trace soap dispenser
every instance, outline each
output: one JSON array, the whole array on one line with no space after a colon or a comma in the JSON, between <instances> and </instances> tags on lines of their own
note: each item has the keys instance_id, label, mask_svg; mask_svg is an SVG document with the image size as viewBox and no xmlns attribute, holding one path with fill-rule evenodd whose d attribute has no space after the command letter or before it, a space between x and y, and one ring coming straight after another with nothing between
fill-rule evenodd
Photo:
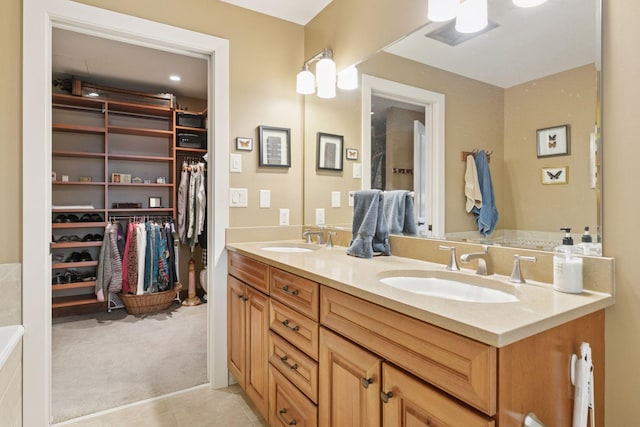
<instances>
[{"instance_id":1,"label":"soap dispenser","mask_svg":"<svg viewBox=\"0 0 640 427\"><path fill-rule=\"evenodd\" d=\"M578 253L585 255L593 255L593 242L591 234L590 236L589 226L584 226L584 232L581 238L581 243L577 245Z\"/></svg>"},{"instance_id":2,"label":"soap dispenser","mask_svg":"<svg viewBox=\"0 0 640 427\"><path fill-rule=\"evenodd\" d=\"M564 227L560 229L566 232L561 245L554 248L553 265L553 288L558 291L569 293L581 293L583 290L583 260L577 253L576 249L573 245L573 239L570 234L571 228Z\"/></svg>"}]
</instances>

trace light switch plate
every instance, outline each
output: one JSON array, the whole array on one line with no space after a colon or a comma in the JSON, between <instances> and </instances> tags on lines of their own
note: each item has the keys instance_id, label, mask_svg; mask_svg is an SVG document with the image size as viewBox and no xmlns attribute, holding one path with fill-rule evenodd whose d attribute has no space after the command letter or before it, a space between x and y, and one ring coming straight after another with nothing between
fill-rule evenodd
<instances>
[{"instance_id":1,"label":"light switch plate","mask_svg":"<svg viewBox=\"0 0 640 427\"><path fill-rule=\"evenodd\" d=\"M324 208L316 208L315 212L316 220L316 225L321 225L325 224L325 212Z\"/></svg>"},{"instance_id":2,"label":"light switch plate","mask_svg":"<svg viewBox=\"0 0 640 427\"><path fill-rule=\"evenodd\" d=\"M361 178L361 164L359 163L354 163L353 166L352 178L357 179Z\"/></svg>"},{"instance_id":3,"label":"light switch plate","mask_svg":"<svg viewBox=\"0 0 640 427\"><path fill-rule=\"evenodd\" d=\"M288 208L281 208L279 212L279 225L284 226L289 225L289 213L290 213Z\"/></svg>"},{"instance_id":4,"label":"light switch plate","mask_svg":"<svg viewBox=\"0 0 640 427\"><path fill-rule=\"evenodd\" d=\"M262 208L270 208L270 190L259 190L259 207Z\"/></svg>"},{"instance_id":5,"label":"light switch plate","mask_svg":"<svg viewBox=\"0 0 640 427\"><path fill-rule=\"evenodd\" d=\"M341 193L338 191L333 191L331 194L331 206L335 208L339 208L341 205Z\"/></svg>"},{"instance_id":6,"label":"light switch plate","mask_svg":"<svg viewBox=\"0 0 640 427\"><path fill-rule=\"evenodd\" d=\"M229 188L229 195L230 207L248 207L248 189L244 188Z\"/></svg>"},{"instance_id":7,"label":"light switch plate","mask_svg":"<svg viewBox=\"0 0 640 427\"><path fill-rule=\"evenodd\" d=\"M348 194L348 206L350 207L354 207L354 191L350 191Z\"/></svg>"},{"instance_id":8,"label":"light switch plate","mask_svg":"<svg viewBox=\"0 0 640 427\"><path fill-rule=\"evenodd\" d=\"M242 158L240 154L230 154L230 172L236 173L240 173L242 170Z\"/></svg>"}]
</instances>

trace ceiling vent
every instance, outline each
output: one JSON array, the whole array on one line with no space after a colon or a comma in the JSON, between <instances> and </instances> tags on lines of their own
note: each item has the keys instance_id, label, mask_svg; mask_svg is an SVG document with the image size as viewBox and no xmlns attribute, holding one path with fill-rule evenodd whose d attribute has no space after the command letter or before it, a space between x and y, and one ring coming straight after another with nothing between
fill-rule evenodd
<instances>
[{"instance_id":1,"label":"ceiling vent","mask_svg":"<svg viewBox=\"0 0 640 427\"><path fill-rule=\"evenodd\" d=\"M455 46L486 33L499 26L494 21L489 21L487 26L478 32L472 33L460 33L455 28L455 19L429 33L424 36L452 46Z\"/></svg>"}]
</instances>

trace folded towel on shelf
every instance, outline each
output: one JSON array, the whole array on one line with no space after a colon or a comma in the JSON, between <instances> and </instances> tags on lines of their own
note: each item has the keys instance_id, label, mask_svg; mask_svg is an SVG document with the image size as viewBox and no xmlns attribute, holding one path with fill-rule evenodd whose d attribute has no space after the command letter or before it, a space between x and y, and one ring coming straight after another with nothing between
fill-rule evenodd
<instances>
[{"instance_id":1,"label":"folded towel on shelf","mask_svg":"<svg viewBox=\"0 0 640 427\"><path fill-rule=\"evenodd\" d=\"M475 156L475 161L478 172L478 178L482 195L483 204L481 208L473 207L472 209L479 231L482 236L486 236L492 233L495 229L498 219L498 212L496 208L491 176L489 168L487 156L485 151L480 151Z\"/></svg>"},{"instance_id":2,"label":"folded towel on shelf","mask_svg":"<svg viewBox=\"0 0 640 427\"><path fill-rule=\"evenodd\" d=\"M362 190L354 192L354 209L352 231L352 239L347 250L348 255L364 258L370 258L375 254L391 255L388 236L388 228L383 211L382 191L378 190Z\"/></svg>"},{"instance_id":3,"label":"folded towel on shelf","mask_svg":"<svg viewBox=\"0 0 640 427\"><path fill-rule=\"evenodd\" d=\"M468 155L466 159L466 169L464 177L465 182L466 212L469 213L475 207L479 209L482 207L482 195L478 178L478 173L473 155Z\"/></svg>"},{"instance_id":4,"label":"folded towel on shelf","mask_svg":"<svg viewBox=\"0 0 640 427\"><path fill-rule=\"evenodd\" d=\"M395 190L393 191L386 191L383 195L383 210L390 234L416 235L417 231L415 218L413 198L410 192L406 190Z\"/></svg>"}]
</instances>

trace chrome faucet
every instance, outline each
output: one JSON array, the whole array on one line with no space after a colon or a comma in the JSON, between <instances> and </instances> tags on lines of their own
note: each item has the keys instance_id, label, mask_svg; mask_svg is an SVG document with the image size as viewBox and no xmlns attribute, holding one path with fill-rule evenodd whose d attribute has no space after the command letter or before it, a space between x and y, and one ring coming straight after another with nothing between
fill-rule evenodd
<instances>
[{"instance_id":1,"label":"chrome faucet","mask_svg":"<svg viewBox=\"0 0 640 427\"><path fill-rule=\"evenodd\" d=\"M483 246L483 252L479 252L463 254L460 258L461 264L466 264L473 259L478 259L478 264L476 274L485 276L493 274L493 268L488 252L488 246Z\"/></svg>"},{"instance_id":2,"label":"chrome faucet","mask_svg":"<svg viewBox=\"0 0 640 427\"><path fill-rule=\"evenodd\" d=\"M329 247L334 247L333 237L337 235L337 232L333 231L328 231L327 234L328 236L326 246Z\"/></svg>"},{"instance_id":3,"label":"chrome faucet","mask_svg":"<svg viewBox=\"0 0 640 427\"><path fill-rule=\"evenodd\" d=\"M313 243L312 238L312 236L316 236L316 243L319 244L324 244L324 232L322 231L316 231L306 230L303 234L303 238L305 239L306 243L310 243L309 244Z\"/></svg>"},{"instance_id":4,"label":"chrome faucet","mask_svg":"<svg viewBox=\"0 0 640 427\"><path fill-rule=\"evenodd\" d=\"M534 256L523 256L516 254L514 256L514 263L512 272L510 277L508 280L509 282L522 284L526 282L521 272L520 265L520 260L528 261L536 263L538 259Z\"/></svg>"},{"instance_id":5,"label":"chrome faucet","mask_svg":"<svg viewBox=\"0 0 640 427\"><path fill-rule=\"evenodd\" d=\"M439 248L441 250L449 250L450 252L450 256L448 264L446 267L447 270L454 271L459 271L460 269L457 263L456 250L456 248L452 246L448 246L440 245Z\"/></svg>"}]
</instances>

